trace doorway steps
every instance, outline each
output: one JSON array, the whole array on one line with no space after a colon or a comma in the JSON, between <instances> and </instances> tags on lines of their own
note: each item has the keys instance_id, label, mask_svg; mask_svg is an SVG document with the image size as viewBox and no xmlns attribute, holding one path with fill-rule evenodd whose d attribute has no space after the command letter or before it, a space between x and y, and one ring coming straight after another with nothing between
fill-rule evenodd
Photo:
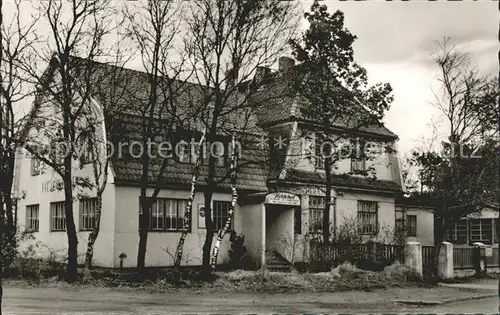
<instances>
[{"instance_id":1,"label":"doorway steps","mask_svg":"<svg viewBox=\"0 0 500 315\"><path fill-rule=\"evenodd\" d=\"M282 256L282 255L275 251L269 251L267 252L266 253L266 265L268 270L271 271L285 272L289 272L292 270L292 266L290 262Z\"/></svg>"}]
</instances>

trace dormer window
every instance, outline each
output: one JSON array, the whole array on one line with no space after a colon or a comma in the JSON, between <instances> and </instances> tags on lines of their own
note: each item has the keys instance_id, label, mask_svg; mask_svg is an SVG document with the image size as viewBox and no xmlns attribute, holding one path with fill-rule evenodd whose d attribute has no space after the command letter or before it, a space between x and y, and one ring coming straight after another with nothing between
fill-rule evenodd
<instances>
[{"instance_id":1,"label":"dormer window","mask_svg":"<svg viewBox=\"0 0 500 315\"><path fill-rule=\"evenodd\" d=\"M32 156L31 159L31 176L36 176L40 174L41 172L41 161L38 159Z\"/></svg>"},{"instance_id":2,"label":"dormer window","mask_svg":"<svg viewBox=\"0 0 500 315\"><path fill-rule=\"evenodd\" d=\"M360 141L353 140L352 139L350 149L351 147L350 157L351 155L351 171L354 172L362 172L366 171L366 158L364 153L363 150L364 147L358 142Z\"/></svg>"},{"instance_id":3,"label":"dormer window","mask_svg":"<svg viewBox=\"0 0 500 315\"><path fill-rule=\"evenodd\" d=\"M315 153L314 162L315 168L320 169L324 169L325 167L325 159L330 158L331 158L332 152L332 143L327 140L329 139L322 139L320 136L316 135L315 144Z\"/></svg>"}]
</instances>

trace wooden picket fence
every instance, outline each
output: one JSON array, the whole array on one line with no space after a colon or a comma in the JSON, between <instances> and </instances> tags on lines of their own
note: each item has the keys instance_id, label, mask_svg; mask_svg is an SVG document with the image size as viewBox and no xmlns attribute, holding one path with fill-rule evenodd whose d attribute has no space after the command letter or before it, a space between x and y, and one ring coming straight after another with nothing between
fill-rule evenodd
<instances>
[{"instance_id":1,"label":"wooden picket fence","mask_svg":"<svg viewBox=\"0 0 500 315\"><path fill-rule=\"evenodd\" d=\"M404 262L404 245L391 245L374 243L364 244L347 244L349 245L330 244L317 241L311 241L309 249L309 258L312 263L319 263L331 265L337 265L343 262L348 261L354 264L372 262L378 262L387 265L396 261ZM453 261L454 269L458 270L463 269L474 269L474 247L453 247ZM430 271L435 261L436 250L436 246L422 246L422 265L424 274ZM492 256L486 258L486 264L487 268L499 268L499 248L492 248Z\"/></svg>"},{"instance_id":2,"label":"wooden picket fence","mask_svg":"<svg viewBox=\"0 0 500 315\"><path fill-rule=\"evenodd\" d=\"M396 261L404 262L404 245L392 245L375 243L363 244L348 244L344 245L311 241L309 249L309 257L311 262L316 263L327 263L332 265L336 265L343 262L348 261L354 264L362 262L378 262L386 264L392 263Z\"/></svg>"},{"instance_id":3,"label":"wooden picket fence","mask_svg":"<svg viewBox=\"0 0 500 315\"><path fill-rule=\"evenodd\" d=\"M498 247L496 248L492 248L492 256L486 258L486 264L487 268L498 268L499 266L499 249Z\"/></svg>"},{"instance_id":4,"label":"wooden picket fence","mask_svg":"<svg viewBox=\"0 0 500 315\"><path fill-rule=\"evenodd\" d=\"M474 248L472 247L454 247L453 250L453 263L454 269L473 269L474 267Z\"/></svg>"},{"instance_id":5,"label":"wooden picket fence","mask_svg":"<svg viewBox=\"0 0 500 315\"><path fill-rule=\"evenodd\" d=\"M436 247L434 246L422 246L422 267L424 271L424 273L431 270L435 260L436 251Z\"/></svg>"}]
</instances>

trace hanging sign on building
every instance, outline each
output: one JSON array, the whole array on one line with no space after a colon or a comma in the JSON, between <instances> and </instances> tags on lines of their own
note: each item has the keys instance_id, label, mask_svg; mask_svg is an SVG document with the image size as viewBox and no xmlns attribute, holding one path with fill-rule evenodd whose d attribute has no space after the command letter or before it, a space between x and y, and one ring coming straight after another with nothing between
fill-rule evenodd
<instances>
[{"instance_id":1,"label":"hanging sign on building","mask_svg":"<svg viewBox=\"0 0 500 315\"><path fill-rule=\"evenodd\" d=\"M281 192L278 192L274 193L270 193L266 195L265 200L265 204L276 205L296 206L300 206L300 200L299 196L289 193Z\"/></svg>"}]
</instances>

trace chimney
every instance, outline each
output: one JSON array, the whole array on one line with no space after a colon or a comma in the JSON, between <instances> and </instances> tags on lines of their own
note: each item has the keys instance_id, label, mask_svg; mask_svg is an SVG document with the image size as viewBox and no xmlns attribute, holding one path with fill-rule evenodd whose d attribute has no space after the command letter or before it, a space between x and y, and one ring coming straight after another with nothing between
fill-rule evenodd
<instances>
[{"instance_id":1,"label":"chimney","mask_svg":"<svg viewBox=\"0 0 500 315\"><path fill-rule=\"evenodd\" d=\"M230 89L234 87L236 85L237 77L236 72L233 68L226 70L226 89Z\"/></svg>"},{"instance_id":2,"label":"chimney","mask_svg":"<svg viewBox=\"0 0 500 315\"><path fill-rule=\"evenodd\" d=\"M256 68L256 72L254 77L254 81L258 83L260 83L266 79L270 74L271 73L271 69L268 67L260 67L260 66Z\"/></svg>"},{"instance_id":3,"label":"chimney","mask_svg":"<svg viewBox=\"0 0 500 315\"><path fill-rule=\"evenodd\" d=\"M284 72L288 71L289 69L295 65L295 62L293 58L282 56L284 57L280 57L278 61L279 65L279 71Z\"/></svg>"}]
</instances>

